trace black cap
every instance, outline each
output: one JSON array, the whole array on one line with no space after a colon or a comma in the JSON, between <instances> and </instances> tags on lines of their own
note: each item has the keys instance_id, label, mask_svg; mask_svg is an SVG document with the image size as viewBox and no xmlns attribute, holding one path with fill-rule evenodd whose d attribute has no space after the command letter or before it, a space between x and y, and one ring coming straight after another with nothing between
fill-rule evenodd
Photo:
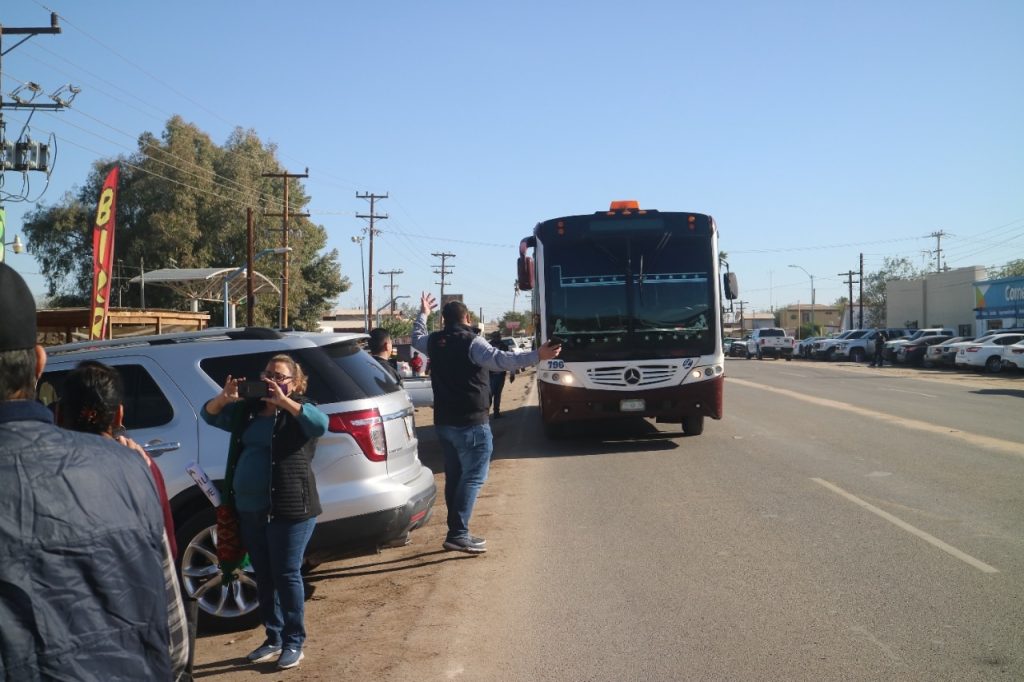
<instances>
[{"instance_id":1,"label":"black cap","mask_svg":"<svg viewBox=\"0 0 1024 682\"><path fill-rule=\"evenodd\" d=\"M30 349L37 345L36 330L37 332L36 311L34 299L24 279L14 270L4 263L0 263L0 352L6 351Z\"/></svg>"}]
</instances>

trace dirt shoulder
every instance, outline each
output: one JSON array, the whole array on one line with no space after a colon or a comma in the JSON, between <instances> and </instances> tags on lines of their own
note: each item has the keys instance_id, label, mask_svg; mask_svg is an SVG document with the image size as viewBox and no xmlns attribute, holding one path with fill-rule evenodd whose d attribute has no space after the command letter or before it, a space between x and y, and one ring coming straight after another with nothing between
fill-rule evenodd
<instances>
[{"instance_id":1,"label":"dirt shoulder","mask_svg":"<svg viewBox=\"0 0 1024 682\"><path fill-rule=\"evenodd\" d=\"M243 657L265 639L262 627L225 634L201 635L197 640L194 671L197 679L232 681L260 679L343 680L397 680L405 678L396 668L432 670L443 663L450 643L446 634L459 619L467 584L495 584L494 577L501 569L503 557L516 554L513 535L503 533L503 524L513 511L519 478L523 473L515 459L493 459L489 479L478 500L472 526L474 534L485 536L504 551L474 556L445 551L441 546L445 535L444 475L439 445L434 432L432 408L417 408L415 415L421 460L434 471L439 494L429 524L412 534L412 543L404 547L384 550L380 553L323 564L307 577L314 594L306 601L306 657L297 669L278 672L273 663L250 665ZM497 449L514 439L531 392L534 375L532 370L519 375L503 392L503 418L491 422ZM424 637L423 633L436 631L436 636Z\"/></svg>"}]
</instances>

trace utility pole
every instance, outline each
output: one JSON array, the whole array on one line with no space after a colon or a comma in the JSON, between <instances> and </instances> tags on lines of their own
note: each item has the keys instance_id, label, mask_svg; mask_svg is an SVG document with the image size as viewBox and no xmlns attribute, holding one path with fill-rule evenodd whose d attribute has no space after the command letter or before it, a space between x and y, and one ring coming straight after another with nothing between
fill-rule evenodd
<instances>
[{"instance_id":1,"label":"utility pole","mask_svg":"<svg viewBox=\"0 0 1024 682\"><path fill-rule=\"evenodd\" d=\"M366 291L365 262L363 255L362 245L365 239L363 236L352 236L351 241L359 245L360 249L360 258L362 281L362 299L364 323L364 333L369 331L369 314L367 306Z\"/></svg>"},{"instance_id":2,"label":"utility pole","mask_svg":"<svg viewBox=\"0 0 1024 682\"><path fill-rule=\"evenodd\" d=\"M844 273L838 273L838 275L847 277L846 283L849 285L849 301L848 306L850 313L850 329L854 329L853 309L852 294L852 285L855 283L853 277L857 273L851 270Z\"/></svg>"},{"instance_id":3,"label":"utility pole","mask_svg":"<svg viewBox=\"0 0 1024 682\"><path fill-rule=\"evenodd\" d=\"M369 262L368 267L369 275L367 293L367 315L372 314L373 309L373 278L374 238L380 231L374 229L374 221L388 218L387 214L379 215L375 214L375 203L377 199L388 199L388 193L381 195L365 192L361 194L357 192L355 197L369 200L370 206L370 210L369 214L356 214L356 218L369 220L368 228L364 228L364 232L368 233L369 239Z\"/></svg>"},{"instance_id":4,"label":"utility pole","mask_svg":"<svg viewBox=\"0 0 1024 682\"><path fill-rule=\"evenodd\" d=\"M937 242L935 251L936 265L936 272L942 272L941 263L941 255L942 251L941 246L941 238L948 235L944 231L940 230L932 233L928 236L936 238Z\"/></svg>"},{"instance_id":5,"label":"utility pole","mask_svg":"<svg viewBox=\"0 0 1024 682\"><path fill-rule=\"evenodd\" d=\"M446 276L453 271L445 266L447 258L454 258L455 254L444 252L430 254L433 256L442 260L439 269L434 269L433 272L441 276L441 282L434 282L440 285L440 295L439 304L443 310L444 302L444 291L447 283Z\"/></svg>"},{"instance_id":6,"label":"utility pole","mask_svg":"<svg viewBox=\"0 0 1024 682\"><path fill-rule=\"evenodd\" d=\"M396 310L395 287L394 283L394 275L403 274L403 270L399 269L397 270L392 270L386 271L382 270L378 271L378 274L390 276L389 285L386 286L389 290L391 305L391 315L393 318Z\"/></svg>"},{"instance_id":7,"label":"utility pole","mask_svg":"<svg viewBox=\"0 0 1024 682\"><path fill-rule=\"evenodd\" d=\"M69 106L81 89L70 84L62 85L48 96L52 103L33 102L45 91L39 84L29 81L20 85L10 92L10 102L4 102L2 89L0 89L0 187L4 186L3 175L6 171L21 172L25 178L28 171L51 172L50 145L34 141L26 133L28 126L27 122L16 140L7 140L3 110L29 110L29 121L36 110L60 111ZM0 24L0 83L2 83L2 57L36 35L53 35L62 33L57 13L51 12L51 23L49 27L8 27ZM3 39L5 35L25 36L9 48L3 49ZM0 214L4 209L2 201L6 197L16 200L25 199L24 195L18 196L0 190ZM0 216L0 244L6 241L2 217ZM5 260L5 249L0 245L0 262Z\"/></svg>"},{"instance_id":8,"label":"utility pole","mask_svg":"<svg viewBox=\"0 0 1024 682\"><path fill-rule=\"evenodd\" d=\"M289 249L289 217L309 217L310 213L299 213L291 212L289 206L289 180L295 178L308 178L308 167L305 172L300 174L292 174L287 172L279 173L262 173L263 177L284 178L284 209L282 213L264 213L269 217L282 217L283 221L282 234L283 232L282 248ZM288 326L288 290L289 268L289 257L290 251L285 251L282 255L283 260L280 315L279 325L282 330Z\"/></svg>"},{"instance_id":9,"label":"utility pole","mask_svg":"<svg viewBox=\"0 0 1024 682\"><path fill-rule=\"evenodd\" d=\"M859 287L859 311L860 327L864 327L864 257L863 253L860 253L860 264Z\"/></svg>"},{"instance_id":10,"label":"utility pole","mask_svg":"<svg viewBox=\"0 0 1024 682\"><path fill-rule=\"evenodd\" d=\"M740 308L740 332L742 333L744 330L744 319L745 321L744 312L744 306L750 302L740 300L735 302Z\"/></svg>"}]
</instances>

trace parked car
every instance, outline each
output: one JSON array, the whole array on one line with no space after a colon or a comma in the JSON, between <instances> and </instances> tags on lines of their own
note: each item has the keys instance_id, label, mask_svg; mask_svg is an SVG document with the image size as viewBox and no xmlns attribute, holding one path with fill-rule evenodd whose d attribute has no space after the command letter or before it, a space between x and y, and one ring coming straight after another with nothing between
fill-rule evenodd
<instances>
[{"instance_id":1,"label":"parked car","mask_svg":"<svg viewBox=\"0 0 1024 682\"><path fill-rule=\"evenodd\" d=\"M924 367L949 366L953 366L955 361L956 353L959 348L956 344L961 343L969 343L975 339L971 336L962 336L944 340L928 347L923 362Z\"/></svg>"},{"instance_id":2,"label":"parked car","mask_svg":"<svg viewBox=\"0 0 1024 682\"><path fill-rule=\"evenodd\" d=\"M84 360L98 360L118 369L125 388L125 425L132 439L150 446L165 479L176 530L182 589L197 599L204 625L225 626L254 618L258 603L255 579L250 567L233 583L224 583L216 562L214 508L186 472L186 466L196 461L215 483L222 485L230 435L207 424L198 416L204 403L217 393L227 377L257 377L272 355L288 352L310 376L306 393L329 417L328 431L319 441L313 462L323 512L319 517L306 554L307 566L344 556L406 543L410 533L428 521L437 494L431 470L420 463L412 403L387 372L359 346L365 334L319 334L244 328L83 342L48 348L49 361L37 387L40 400L49 406L58 401L66 374Z\"/></svg>"},{"instance_id":3,"label":"parked car","mask_svg":"<svg viewBox=\"0 0 1024 682\"><path fill-rule=\"evenodd\" d=\"M900 346L911 341L915 341L920 338L934 335L943 336L947 338L953 338L955 334L952 329L935 328L917 329L908 336L886 342L883 352L883 358L895 362L897 353Z\"/></svg>"},{"instance_id":4,"label":"parked car","mask_svg":"<svg viewBox=\"0 0 1024 682\"><path fill-rule=\"evenodd\" d=\"M1024 339L1024 333L995 334L987 340L978 340L958 349L955 363L957 367L984 368L991 373L999 373L1002 369L1007 347L1011 346Z\"/></svg>"},{"instance_id":5,"label":"parked car","mask_svg":"<svg viewBox=\"0 0 1024 682\"><path fill-rule=\"evenodd\" d=\"M748 335L742 339L733 342L729 349L729 357L741 357L749 359L749 355L747 343L751 337Z\"/></svg>"},{"instance_id":6,"label":"parked car","mask_svg":"<svg viewBox=\"0 0 1024 682\"><path fill-rule=\"evenodd\" d=\"M853 334L834 345L832 355L829 359L838 360L843 360L847 359L854 362L862 362L869 359L873 359L875 355L876 339L879 333L879 329L865 329L863 334ZM887 340L894 340L906 336L908 330L900 328L887 328L882 330Z\"/></svg>"},{"instance_id":7,"label":"parked car","mask_svg":"<svg viewBox=\"0 0 1024 682\"><path fill-rule=\"evenodd\" d=\"M723 340L723 352L726 356L730 356L730 348L734 342L738 342L742 340L738 337L725 337Z\"/></svg>"},{"instance_id":8,"label":"parked car","mask_svg":"<svg viewBox=\"0 0 1024 682\"><path fill-rule=\"evenodd\" d=\"M818 360L831 360L836 344L846 340L858 338L866 333L866 330L849 330L836 337L830 338L825 338L815 342L811 352L811 357Z\"/></svg>"},{"instance_id":9,"label":"parked car","mask_svg":"<svg viewBox=\"0 0 1024 682\"><path fill-rule=\"evenodd\" d=\"M814 336L812 337L807 337L801 340L798 340L794 350L794 355L801 357L806 359L810 357L814 342L827 338L828 337Z\"/></svg>"},{"instance_id":10,"label":"parked car","mask_svg":"<svg viewBox=\"0 0 1024 682\"><path fill-rule=\"evenodd\" d=\"M793 337L788 336L783 328L762 328L754 330L747 342L747 356L756 355L757 359L761 360L766 356L777 358L783 357L788 361L792 359L793 351L795 344Z\"/></svg>"},{"instance_id":11,"label":"parked car","mask_svg":"<svg viewBox=\"0 0 1024 682\"><path fill-rule=\"evenodd\" d=\"M1015 367L1019 370L1024 370L1024 340L1009 346L1005 349L1005 353L1003 357L1004 367Z\"/></svg>"},{"instance_id":12,"label":"parked car","mask_svg":"<svg viewBox=\"0 0 1024 682\"><path fill-rule=\"evenodd\" d=\"M932 336L924 336L899 346L897 351L896 362L918 366L923 365L926 354L930 347L939 345L947 339L943 336L934 335Z\"/></svg>"}]
</instances>

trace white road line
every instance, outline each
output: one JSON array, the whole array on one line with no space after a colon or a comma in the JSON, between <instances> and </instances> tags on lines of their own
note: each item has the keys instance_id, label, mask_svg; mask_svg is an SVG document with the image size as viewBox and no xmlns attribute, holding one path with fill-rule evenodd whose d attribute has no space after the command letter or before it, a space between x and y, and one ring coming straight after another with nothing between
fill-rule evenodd
<instances>
[{"instance_id":1,"label":"white road line","mask_svg":"<svg viewBox=\"0 0 1024 682\"><path fill-rule=\"evenodd\" d=\"M840 410L883 421L894 425L949 437L980 447L1024 458L1024 444L965 431L946 426L909 418L905 418L879 411L860 407L840 401L802 394L795 391L770 386L747 380L727 376L726 383L740 385L767 391L805 402Z\"/></svg>"},{"instance_id":2,"label":"white road line","mask_svg":"<svg viewBox=\"0 0 1024 682\"><path fill-rule=\"evenodd\" d=\"M930 398L936 398L937 396L930 394L919 392L914 391L910 391L902 389L890 388L882 387L881 390L888 391L905 393L913 395L917 395Z\"/></svg>"},{"instance_id":3,"label":"white road line","mask_svg":"<svg viewBox=\"0 0 1024 682\"><path fill-rule=\"evenodd\" d=\"M787 372L783 371L779 373L786 376L790 376L802 378L805 378L809 375L793 372Z\"/></svg>"},{"instance_id":4,"label":"white road line","mask_svg":"<svg viewBox=\"0 0 1024 682\"><path fill-rule=\"evenodd\" d=\"M973 557L918 528L844 490L829 482L819 478L812 478L811 480L877 515L904 530L920 538L977 569L985 573L999 573L997 569Z\"/></svg>"}]
</instances>

